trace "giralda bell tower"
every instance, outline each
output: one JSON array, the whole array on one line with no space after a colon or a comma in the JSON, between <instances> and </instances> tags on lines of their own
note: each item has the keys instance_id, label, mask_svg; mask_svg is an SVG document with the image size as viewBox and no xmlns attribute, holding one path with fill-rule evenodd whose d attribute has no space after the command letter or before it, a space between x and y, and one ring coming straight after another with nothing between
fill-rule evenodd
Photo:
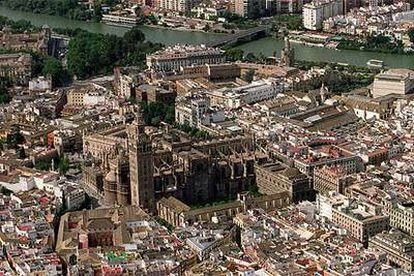
<instances>
[{"instance_id":1,"label":"giralda bell tower","mask_svg":"<svg viewBox=\"0 0 414 276\"><path fill-rule=\"evenodd\" d=\"M145 133L144 128L146 127L140 110L137 111L136 117L132 124L128 126L127 130L128 136L129 157L130 175L131 204L138 206L151 212L155 211L155 201L153 177L154 166L152 146L150 139Z\"/></svg>"}]
</instances>

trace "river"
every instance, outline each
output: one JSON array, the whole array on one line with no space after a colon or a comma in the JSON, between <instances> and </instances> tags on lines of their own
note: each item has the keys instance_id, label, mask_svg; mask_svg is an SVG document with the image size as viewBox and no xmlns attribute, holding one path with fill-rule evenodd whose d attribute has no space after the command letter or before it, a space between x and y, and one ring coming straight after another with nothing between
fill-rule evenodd
<instances>
[{"instance_id":1,"label":"river","mask_svg":"<svg viewBox=\"0 0 414 276\"><path fill-rule=\"evenodd\" d=\"M107 25L102 23L79 21L56 16L44 15L12 10L6 7L0 6L0 15L13 20L17 20L24 19L30 21L33 25L38 26L48 25L52 28L63 28L74 29L78 28L90 31L90 32L107 34L122 35L130 29L127 28ZM204 43L215 38L221 34L197 32L181 31L168 29L143 26L139 26L139 27L149 41L162 43L168 45L180 43Z\"/></svg>"},{"instance_id":2,"label":"river","mask_svg":"<svg viewBox=\"0 0 414 276\"><path fill-rule=\"evenodd\" d=\"M369 59L379 59L384 61L387 66L394 68L414 68L414 55L399 55L347 50L335 50L324 48L313 47L297 44L292 44L295 51L295 57L300 60L332 62L337 62L364 66ZM122 35L129 29L120 27L111 26L101 23L97 23L72 20L56 16L43 15L11 10L0 6L0 15L5 16L13 20L17 20L24 19L29 21L34 25L41 26L46 24L53 28L81 28L92 32L108 34ZM191 44L202 43L213 40L220 35L211 33L181 31L143 26L139 27L150 41L162 43L168 45L179 43L187 43ZM255 54L273 55L275 51L279 55L283 45L282 40L270 37L261 39L244 44L238 47L247 53L251 52Z\"/></svg>"}]
</instances>

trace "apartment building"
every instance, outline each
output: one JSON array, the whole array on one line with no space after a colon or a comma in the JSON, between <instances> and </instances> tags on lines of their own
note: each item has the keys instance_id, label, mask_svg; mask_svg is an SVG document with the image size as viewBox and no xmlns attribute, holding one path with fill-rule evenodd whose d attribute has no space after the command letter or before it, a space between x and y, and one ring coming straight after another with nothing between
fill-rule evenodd
<instances>
[{"instance_id":1,"label":"apartment building","mask_svg":"<svg viewBox=\"0 0 414 276\"><path fill-rule=\"evenodd\" d=\"M414 238L404 233L397 230L393 230L389 233L382 233L378 234L369 241L369 248L372 249L381 251L386 253L387 263L391 265L396 265L406 271L410 272L414 271Z\"/></svg>"},{"instance_id":2,"label":"apartment building","mask_svg":"<svg viewBox=\"0 0 414 276\"><path fill-rule=\"evenodd\" d=\"M323 21L331 17L344 14L343 0L326 0L318 1L319 0L303 5L303 23L305 28L311 30L318 30L322 29Z\"/></svg>"},{"instance_id":3,"label":"apartment building","mask_svg":"<svg viewBox=\"0 0 414 276\"><path fill-rule=\"evenodd\" d=\"M391 226L400 230L414 237L414 202L398 202L396 201L391 203L389 211L390 223Z\"/></svg>"},{"instance_id":4,"label":"apartment building","mask_svg":"<svg viewBox=\"0 0 414 276\"><path fill-rule=\"evenodd\" d=\"M192 11L190 10L202 2L199 0L156 0L155 3L156 8L161 9L172 11L183 12L187 12Z\"/></svg>"},{"instance_id":5,"label":"apartment building","mask_svg":"<svg viewBox=\"0 0 414 276\"><path fill-rule=\"evenodd\" d=\"M348 235L356 239L365 244L368 243L369 238L389 228L389 220L388 216L384 216L380 207L371 205L368 203L355 200L346 200L342 205L338 206L332 210L332 222L341 228L346 229L348 233Z\"/></svg>"},{"instance_id":6,"label":"apartment building","mask_svg":"<svg viewBox=\"0 0 414 276\"><path fill-rule=\"evenodd\" d=\"M264 15L266 11L266 7L268 2L264 0L235 0L235 13L243 17L250 18L256 18L260 17Z\"/></svg>"}]
</instances>

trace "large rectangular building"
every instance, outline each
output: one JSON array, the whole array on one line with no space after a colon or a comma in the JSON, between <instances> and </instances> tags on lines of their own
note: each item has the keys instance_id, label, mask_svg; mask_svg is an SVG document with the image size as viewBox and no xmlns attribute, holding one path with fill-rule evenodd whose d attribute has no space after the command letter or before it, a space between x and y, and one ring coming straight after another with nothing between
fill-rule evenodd
<instances>
[{"instance_id":1,"label":"large rectangular building","mask_svg":"<svg viewBox=\"0 0 414 276\"><path fill-rule=\"evenodd\" d=\"M233 88L221 88L211 92L207 92L208 97L211 99L212 105L224 106L224 107L233 109L238 108L244 105L249 104L255 103L271 99L275 97L280 93L284 91L284 87L283 82L279 79L271 78L254 81L249 84Z\"/></svg>"},{"instance_id":2,"label":"large rectangular building","mask_svg":"<svg viewBox=\"0 0 414 276\"><path fill-rule=\"evenodd\" d=\"M14 84L25 85L30 81L31 75L32 58L30 54L19 53L15 54L6 54L0 55L0 77L4 77L10 79Z\"/></svg>"},{"instance_id":3,"label":"large rectangular building","mask_svg":"<svg viewBox=\"0 0 414 276\"><path fill-rule=\"evenodd\" d=\"M309 175L313 177L315 169L320 168L327 166L331 167L334 166L341 166L348 173L354 173L359 171L360 167L361 159L357 156L349 153L336 146L323 146L318 149L314 149L312 153L314 155L309 155L305 157L297 158L293 160L295 167L299 169L303 173Z\"/></svg>"},{"instance_id":4,"label":"large rectangular building","mask_svg":"<svg viewBox=\"0 0 414 276\"><path fill-rule=\"evenodd\" d=\"M332 222L338 226L348 231L348 235L356 239L365 244L367 244L368 240L375 235L389 229L389 220L388 216L383 215L379 207L370 205L364 202L360 202L355 200L347 200L340 206L338 206L332 210Z\"/></svg>"},{"instance_id":5,"label":"large rectangular building","mask_svg":"<svg viewBox=\"0 0 414 276\"><path fill-rule=\"evenodd\" d=\"M395 228L405 232L414 237L414 202L393 202L390 206L389 213L390 221L390 225Z\"/></svg>"},{"instance_id":6,"label":"large rectangular building","mask_svg":"<svg viewBox=\"0 0 414 276\"><path fill-rule=\"evenodd\" d=\"M406 95L414 90L414 71L407 69L391 69L387 71L379 74L375 77L373 85L372 94L374 98L384 96L391 94Z\"/></svg>"},{"instance_id":7,"label":"large rectangular building","mask_svg":"<svg viewBox=\"0 0 414 276\"><path fill-rule=\"evenodd\" d=\"M172 11L183 12L183 13L188 12L197 5L202 2L199 0L156 0L155 2L156 8Z\"/></svg>"},{"instance_id":8,"label":"large rectangular building","mask_svg":"<svg viewBox=\"0 0 414 276\"><path fill-rule=\"evenodd\" d=\"M320 168L316 168L314 171L314 189L320 193L326 195L330 193L328 192L334 191L339 193L344 194L345 189L352 183L352 179L344 167L340 166L327 166Z\"/></svg>"},{"instance_id":9,"label":"large rectangular building","mask_svg":"<svg viewBox=\"0 0 414 276\"><path fill-rule=\"evenodd\" d=\"M340 15L344 13L343 0L324 0L320 1L319 0L303 5L303 24L306 29L313 30L318 30L322 29L323 21L333 16Z\"/></svg>"},{"instance_id":10,"label":"large rectangular building","mask_svg":"<svg viewBox=\"0 0 414 276\"><path fill-rule=\"evenodd\" d=\"M235 13L243 17L252 18L258 18L264 15L266 11L266 7L268 2L264 0L235 0Z\"/></svg>"},{"instance_id":11,"label":"large rectangular building","mask_svg":"<svg viewBox=\"0 0 414 276\"><path fill-rule=\"evenodd\" d=\"M217 64L224 63L225 61L224 51L217 48L213 48L202 45L178 45L168 47L163 50L147 56L146 61L148 68L157 71L162 71L166 72L177 71L184 67L195 66L209 64Z\"/></svg>"},{"instance_id":12,"label":"large rectangular building","mask_svg":"<svg viewBox=\"0 0 414 276\"><path fill-rule=\"evenodd\" d=\"M381 251L386 253L386 257L388 264L393 265L400 267L404 270L410 272L414 271L414 239L408 235L399 231L392 230L390 233L382 233L378 234L369 241L369 248L372 249Z\"/></svg>"},{"instance_id":13,"label":"large rectangular building","mask_svg":"<svg viewBox=\"0 0 414 276\"><path fill-rule=\"evenodd\" d=\"M286 167L280 163L269 162L267 163L255 166L256 180L259 191L264 194L272 194L284 191L288 193L293 202L298 202L306 200L311 200L312 202L315 198L315 192L312 187L310 178L295 168Z\"/></svg>"}]
</instances>

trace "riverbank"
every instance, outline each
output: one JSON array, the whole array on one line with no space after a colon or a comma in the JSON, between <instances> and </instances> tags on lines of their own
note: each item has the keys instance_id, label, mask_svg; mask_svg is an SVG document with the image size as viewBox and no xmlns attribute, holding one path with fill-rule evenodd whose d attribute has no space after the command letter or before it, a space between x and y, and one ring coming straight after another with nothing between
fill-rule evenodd
<instances>
[{"instance_id":1,"label":"riverbank","mask_svg":"<svg viewBox=\"0 0 414 276\"><path fill-rule=\"evenodd\" d=\"M414 55L399 55L359 51L345 50L338 51L326 48L312 47L299 44L291 44L295 50L295 58L299 60L331 62L361 66L365 66L368 61L372 59L383 60L388 67L395 68L414 68ZM0 15L16 20L24 19L29 21L34 25L40 27L46 24L53 28L58 28L83 29L94 33L111 34L122 36L130 29L120 27L110 26L100 23L71 20L60 17L35 14L31 13L14 11L0 6ZM139 26L139 28L145 35L148 40L157 43L161 43L165 45L171 45L179 43L184 44L197 44L206 43L222 36L222 34L217 34L201 32L192 32L149 27L145 26ZM278 56L285 43L282 39L271 37L268 37L253 41L235 47L243 50L246 54L250 52L256 55L262 53L267 56L273 56L275 51Z\"/></svg>"},{"instance_id":2,"label":"riverbank","mask_svg":"<svg viewBox=\"0 0 414 276\"><path fill-rule=\"evenodd\" d=\"M36 14L40 16L59 16L67 20L80 21L87 23L101 23L106 25L111 26L129 29L136 26L131 25L132 26L123 25L111 24L101 21L101 17L85 16L87 15L77 16L68 16L68 14L65 14L62 16L54 14L54 12L46 11L40 12L42 11L37 11L33 12L28 10L16 9L12 7L5 5L1 5L1 0L0 1L0 7L8 9L16 12L31 13ZM217 29L212 28L209 30L197 29L193 29L184 27L177 27L177 28L159 25L157 25L141 22L141 24L135 25L137 26L140 25L151 28L157 28L169 30L179 31L198 32L218 34L230 34L232 31L217 31ZM142 20L145 21L147 20ZM208 23L211 24L213 23Z\"/></svg>"},{"instance_id":3,"label":"riverbank","mask_svg":"<svg viewBox=\"0 0 414 276\"><path fill-rule=\"evenodd\" d=\"M199 29L190 29L182 27L177 28L158 25L146 24L141 25L150 28L162 29L174 31L191 32L196 32L201 33L219 35L217 36L223 35L227 35L231 33L217 32L210 31L206 31ZM139 27L139 26L140 25L136 26ZM105 24L104 22L103 24ZM121 27L120 25L119 27Z\"/></svg>"},{"instance_id":4,"label":"riverbank","mask_svg":"<svg viewBox=\"0 0 414 276\"><path fill-rule=\"evenodd\" d=\"M2 6L0 6L0 15L4 16L16 21L21 19L29 21L34 25L38 27L45 25L58 29L80 29L95 33L108 34L116 35L121 37L130 29L121 27L111 26L102 23L86 21L72 20L65 18L56 16L42 15L31 13L12 10ZM155 43L161 43L165 45L173 45L178 43L195 44L199 44L208 42L222 36L221 34L217 34L200 32L191 32L160 28L156 28L144 26L137 26L145 35L148 40Z\"/></svg>"},{"instance_id":5,"label":"riverbank","mask_svg":"<svg viewBox=\"0 0 414 276\"><path fill-rule=\"evenodd\" d=\"M324 47L311 47L300 44L292 43L292 46L295 51L295 59L300 60L346 64L366 67L369 60L373 59L382 60L388 68L407 68L414 69L414 55L404 55L381 53L347 50L337 50ZM259 40L250 42L236 47L237 49L241 49L246 53L250 52L256 55L263 54L266 56L273 56L275 52L279 56L282 48L284 47L284 41L276 38L268 37Z\"/></svg>"}]
</instances>

